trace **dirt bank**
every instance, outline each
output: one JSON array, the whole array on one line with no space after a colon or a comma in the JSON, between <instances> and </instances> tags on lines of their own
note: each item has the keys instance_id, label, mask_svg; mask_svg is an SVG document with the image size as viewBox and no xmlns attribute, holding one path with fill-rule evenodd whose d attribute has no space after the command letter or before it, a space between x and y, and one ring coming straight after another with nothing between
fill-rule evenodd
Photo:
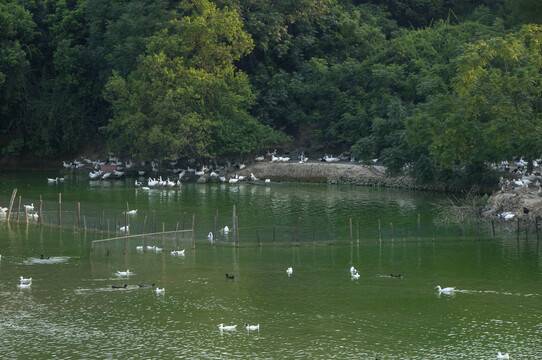
<instances>
[{"instance_id":1,"label":"dirt bank","mask_svg":"<svg viewBox=\"0 0 542 360\"><path fill-rule=\"evenodd\" d=\"M270 179L275 182L287 181L288 182L302 182L359 185L372 186L378 186L432 190L438 190L433 186L421 186L415 183L410 177L406 176L390 177L385 174L385 167L376 165L372 166L348 163L332 163L318 162L296 163L279 163L261 162L249 166L241 172L249 176L251 172L257 177L261 179Z\"/></svg>"},{"instance_id":2,"label":"dirt bank","mask_svg":"<svg viewBox=\"0 0 542 360\"><path fill-rule=\"evenodd\" d=\"M542 217L542 193L538 192L538 189L530 188L521 188L514 190L508 189L496 192L489 198L488 203L483 210L483 216L489 219L498 219L509 222L514 222L518 219L534 222L535 217ZM504 219L507 214L509 219Z\"/></svg>"}]
</instances>

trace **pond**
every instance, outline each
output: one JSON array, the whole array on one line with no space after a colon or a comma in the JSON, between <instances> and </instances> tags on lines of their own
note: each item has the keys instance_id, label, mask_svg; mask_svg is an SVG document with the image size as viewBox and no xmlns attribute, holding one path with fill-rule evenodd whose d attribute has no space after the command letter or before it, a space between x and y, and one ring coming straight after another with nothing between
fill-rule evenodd
<instances>
[{"instance_id":1,"label":"pond","mask_svg":"<svg viewBox=\"0 0 542 360\"><path fill-rule=\"evenodd\" d=\"M47 184L46 177L58 176L51 173L1 173L0 205L7 206L13 190L17 187L16 205L33 203L38 208L41 194L43 224L24 220L24 213L19 214L19 223L0 221L0 348L4 358L118 358L277 359L495 359L499 350L515 359L533 359L542 357L542 264L536 235L498 231L494 238L490 224L482 225L479 238L476 225L461 227L434 225L434 203L444 197L439 194L391 189L315 184L230 185L185 183L182 190L140 190L133 185L133 179L92 183L83 176L68 176L63 183ZM190 228L195 215L194 235L183 233L130 238L126 241L98 242L91 251L92 241L121 235L115 229L129 223L131 236L144 232ZM238 218L239 247L234 244L232 231L225 235L217 230L227 226L231 229L234 204ZM18 288L20 276L33 279L30 288ZM218 213L214 246L207 238ZM453 294L439 293L435 286L456 286ZM136 246L165 246L165 251L135 248ZM219 324L237 325L236 330L219 330ZM127 208L139 210L133 216L121 214ZM59 192L61 199L61 228L58 224ZM351 277L350 267L356 267L360 278ZM246 330L244 324L259 325L258 330ZM184 256L170 254L178 245ZM130 269L128 277L117 274ZM402 278L391 278L390 274L402 274Z\"/></svg>"}]
</instances>

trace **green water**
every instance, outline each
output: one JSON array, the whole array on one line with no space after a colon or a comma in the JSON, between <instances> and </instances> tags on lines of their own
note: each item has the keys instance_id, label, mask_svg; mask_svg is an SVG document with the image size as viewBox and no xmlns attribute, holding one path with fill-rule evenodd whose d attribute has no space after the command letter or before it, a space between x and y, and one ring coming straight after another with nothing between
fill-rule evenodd
<instances>
[{"instance_id":1,"label":"green water","mask_svg":"<svg viewBox=\"0 0 542 360\"><path fill-rule=\"evenodd\" d=\"M499 231L494 239L489 226L482 226L479 241L475 226L465 226L460 239L457 226L446 227L433 225L433 205L442 195L392 189L300 184L284 184L268 186L205 184L185 184L181 191L136 190L130 181L91 183L84 177L72 177L59 184L47 184L45 178L55 174L33 173L5 173L0 175L0 204L5 207L15 186L24 203L38 204L42 194L45 225L0 223L0 352L3 358L117 359L122 358L257 359L495 359L497 351L508 352L513 360L542 358L542 267L540 247L532 233L517 240L514 233ZM97 244L91 254L91 241L113 235L114 222L124 226L126 203L138 213L128 219L131 234L140 233L149 225L153 210L157 229L173 230L178 222L189 227L195 213L195 248L188 236L146 237L146 245L166 245L166 252L136 251L135 246L143 244L140 238L128 241L127 255L123 255L124 241ZM231 234L219 235L214 246L206 239L218 210L218 228L232 225L233 204L239 217L239 248L232 246ZM457 287L454 295L438 295L435 285ZM18 289L19 276L34 278L30 289ZM58 193L62 192L62 229L47 223L58 224ZM73 228L78 201L88 229L84 231L82 219ZM101 217L109 219L111 235L100 232ZM154 283L165 290L164 295L137 285ZM176 246L177 239L186 256L172 256L168 251ZM219 331L217 324L238 325L235 331ZM260 331L245 331L243 324L260 324ZM361 277L352 281L349 270L353 264ZM130 269L133 275L119 278L115 272ZM403 279L390 279L389 273L403 273ZM350 243L350 217L353 222L353 244ZM418 242L417 216L422 215ZM224 273L235 274L235 280L226 280ZM292 277L285 274L288 266L294 267ZM292 238L299 239L299 246L292 246ZM52 256L49 260L40 260L38 255ZM383 239L379 242L378 219ZM257 230L263 243L258 247ZM110 288L126 284L126 289Z\"/></svg>"}]
</instances>

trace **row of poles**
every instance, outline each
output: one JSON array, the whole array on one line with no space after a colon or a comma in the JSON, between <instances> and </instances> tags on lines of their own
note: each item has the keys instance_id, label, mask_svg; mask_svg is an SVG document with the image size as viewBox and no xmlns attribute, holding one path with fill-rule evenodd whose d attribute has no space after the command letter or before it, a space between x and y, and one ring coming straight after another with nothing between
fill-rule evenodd
<instances>
[{"instance_id":1,"label":"row of poles","mask_svg":"<svg viewBox=\"0 0 542 360\"><path fill-rule=\"evenodd\" d=\"M192 243L195 248L194 232L195 220L195 214L192 214L192 226L189 230L185 230L186 224L186 213L184 213L181 230L179 230L179 221L176 225L175 231L165 232L165 223L162 223L162 232L156 232L155 212L153 209L152 219L146 232L147 220L147 215L145 217L142 234L134 235L125 235L120 237L98 240L94 242L108 241L135 237L148 236L152 234L163 234L174 233L178 243L177 233L181 233L183 237L185 232L192 232ZM235 205L233 205L232 214L232 231L233 245L239 248L239 231L238 218ZM301 229L301 217L297 218L297 226L292 227L292 245L299 245ZM74 216L74 228L81 229L81 206L79 201ZM11 216L14 203L16 198L17 188L14 188L10 201L7 214L7 220L9 223ZM217 236L218 210L217 210L213 220L212 237L212 245L216 243ZM62 194L59 192L58 201L58 227L62 226ZM43 202L41 194L37 220L39 224L43 224ZM354 243L354 232L353 219L349 217L350 243ZM417 240L421 241L421 224L420 213L417 216ZM105 214L103 210L100 220L100 229L103 233L105 224ZM378 225L379 241L382 242L382 227L381 220L378 218ZM263 245L260 230L256 230L256 235L259 247ZM359 224L357 219L355 223L356 235L356 240L359 245ZM393 223L390 223L390 233L391 241L394 242L394 228ZM538 218L535 218L535 229L537 241L539 239L538 228ZM127 214L128 214L128 202L125 214L125 227L129 226ZM520 232L520 219L517 219L517 237L519 240ZM18 222L21 206L21 198L19 195L19 201L17 215ZM273 224L273 244L276 240L276 226ZM82 217L84 230L87 231L86 216ZM495 227L494 220L491 220L493 237L495 237ZM480 221L477 224L477 231L478 239L480 239ZM314 227L312 233L312 241L317 241ZM25 207L25 214L27 223L30 215ZM463 233L462 228L459 228L459 236L462 240ZM110 232L110 228L109 219L107 219L107 232ZM407 238L403 227L403 239ZM95 223L95 231L99 230L95 221ZM526 238L528 230L525 226ZM115 227L117 222L115 218Z\"/></svg>"}]
</instances>

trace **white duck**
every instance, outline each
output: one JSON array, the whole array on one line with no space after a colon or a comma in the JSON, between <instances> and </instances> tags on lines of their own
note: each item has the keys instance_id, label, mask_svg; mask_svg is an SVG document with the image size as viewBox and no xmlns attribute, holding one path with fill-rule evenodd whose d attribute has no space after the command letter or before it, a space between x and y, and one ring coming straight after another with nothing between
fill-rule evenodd
<instances>
[{"instance_id":1,"label":"white duck","mask_svg":"<svg viewBox=\"0 0 542 360\"><path fill-rule=\"evenodd\" d=\"M129 232L129 226L131 225L127 225L119 228L120 232L127 233Z\"/></svg>"},{"instance_id":2,"label":"white duck","mask_svg":"<svg viewBox=\"0 0 542 360\"><path fill-rule=\"evenodd\" d=\"M286 273L289 275L287 276L291 276L293 273L293 269L292 267L288 267L286 271Z\"/></svg>"},{"instance_id":3,"label":"white duck","mask_svg":"<svg viewBox=\"0 0 542 360\"><path fill-rule=\"evenodd\" d=\"M165 288L158 288L158 286L155 290L156 294L164 294L165 292Z\"/></svg>"},{"instance_id":4,"label":"white duck","mask_svg":"<svg viewBox=\"0 0 542 360\"><path fill-rule=\"evenodd\" d=\"M20 276L20 283L23 284L30 284L32 282L32 278L25 278L22 276Z\"/></svg>"},{"instance_id":5,"label":"white duck","mask_svg":"<svg viewBox=\"0 0 542 360\"><path fill-rule=\"evenodd\" d=\"M34 205L33 203L30 205L24 205L25 209L28 209L26 210L30 211L34 210Z\"/></svg>"},{"instance_id":6,"label":"white duck","mask_svg":"<svg viewBox=\"0 0 542 360\"><path fill-rule=\"evenodd\" d=\"M224 330L229 331L236 330L237 325L232 325L224 326L223 322L222 324L221 322L218 326L219 330Z\"/></svg>"},{"instance_id":7,"label":"white duck","mask_svg":"<svg viewBox=\"0 0 542 360\"><path fill-rule=\"evenodd\" d=\"M59 177L58 179L58 177L54 178L47 178L47 179L49 183L54 183L58 182Z\"/></svg>"},{"instance_id":8,"label":"white duck","mask_svg":"<svg viewBox=\"0 0 542 360\"><path fill-rule=\"evenodd\" d=\"M226 226L220 230L220 232L226 235L229 233L229 228L230 227Z\"/></svg>"},{"instance_id":9,"label":"white duck","mask_svg":"<svg viewBox=\"0 0 542 360\"><path fill-rule=\"evenodd\" d=\"M351 265L350 271L351 275L353 275L357 273L358 272L353 265L352 267Z\"/></svg>"},{"instance_id":10,"label":"white duck","mask_svg":"<svg viewBox=\"0 0 542 360\"><path fill-rule=\"evenodd\" d=\"M253 325L245 324L245 328L250 331L255 330L259 330L260 328L259 324L255 325Z\"/></svg>"},{"instance_id":11,"label":"white duck","mask_svg":"<svg viewBox=\"0 0 542 360\"><path fill-rule=\"evenodd\" d=\"M360 274L357 272L353 274L351 274L351 278L354 280L356 280L360 278Z\"/></svg>"},{"instance_id":12,"label":"white duck","mask_svg":"<svg viewBox=\"0 0 542 360\"><path fill-rule=\"evenodd\" d=\"M31 287L31 283L25 284L21 284L23 283L17 285L19 289L20 288L29 288Z\"/></svg>"},{"instance_id":13,"label":"white duck","mask_svg":"<svg viewBox=\"0 0 542 360\"><path fill-rule=\"evenodd\" d=\"M211 232L209 232L208 236L208 240L211 241L213 241L213 233Z\"/></svg>"},{"instance_id":14,"label":"white duck","mask_svg":"<svg viewBox=\"0 0 542 360\"><path fill-rule=\"evenodd\" d=\"M172 250L171 253L172 255L183 256L185 255L185 249L181 250Z\"/></svg>"},{"instance_id":15,"label":"white duck","mask_svg":"<svg viewBox=\"0 0 542 360\"><path fill-rule=\"evenodd\" d=\"M508 359L510 358L508 353L503 354L499 351L498 350L497 359Z\"/></svg>"},{"instance_id":16,"label":"white duck","mask_svg":"<svg viewBox=\"0 0 542 360\"><path fill-rule=\"evenodd\" d=\"M158 253L163 251L164 250L160 247L155 247L155 252Z\"/></svg>"},{"instance_id":17,"label":"white duck","mask_svg":"<svg viewBox=\"0 0 542 360\"><path fill-rule=\"evenodd\" d=\"M129 269L125 271L117 271L116 274L118 276L128 276L133 273L132 272L131 273Z\"/></svg>"},{"instance_id":18,"label":"white duck","mask_svg":"<svg viewBox=\"0 0 542 360\"><path fill-rule=\"evenodd\" d=\"M136 250L141 251L143 251L143 246L136 246Z\"/></svg>"},{"instance_id":19,"label":"white duck","mask_svg":"<svg viewBox=\"0 0 542 360\"><path fill-rule=\"evenodd\" d=\"M437 284L436 289L438 289L439 293L450 294L454 293L455 289L455 287L449 287L441 288L439 284L438 286Z\"/></svg>"}]
</instances>

